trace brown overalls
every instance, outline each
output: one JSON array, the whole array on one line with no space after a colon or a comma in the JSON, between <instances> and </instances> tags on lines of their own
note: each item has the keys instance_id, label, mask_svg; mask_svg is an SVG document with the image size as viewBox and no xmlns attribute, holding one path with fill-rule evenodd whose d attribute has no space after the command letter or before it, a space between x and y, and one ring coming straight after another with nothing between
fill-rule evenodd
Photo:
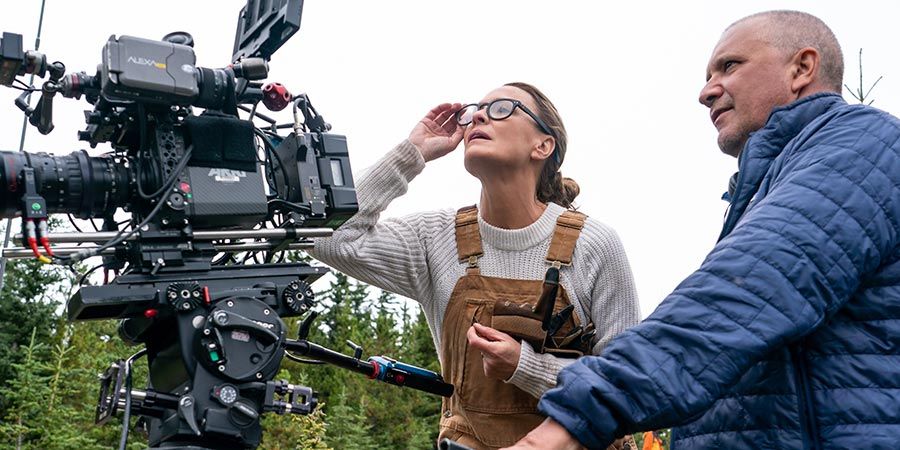
<instances>
[{"instance_id":1,"label":"brown overalls","mask_svg":"<svg viewBox=\"0 0 900 450\"><path fill-rule=\"evenodd\" d=\"M481 275L477 263L482 251L476 208L472 206L458 210L456 221L456 241L460 261L468 264L465 275L459 279L452 293L443 319L441 341L442 373L444 380L456 386L452 397L443 399L439 439L448 438L475 449L494 449L512 445L545 420L537 411L538 399L511 384L485 376L481 353L473 348L469 348L466 334L474 321L514 335L510 328L510 316L500 316L503 320L494 320L495 307L506 311L518 307L531 309L541 295L543 281L506 279ZM581 213L566 211L558 219L547 255L548 264L570 265L575 245L586 217ZM560 284L553 311L558 312L570 303L567 294ZM559 330L562 335L578 326L580 321L573 313L570 320ZM611 448L623 448L618 440Z\"/></svg>"}]
</instances>

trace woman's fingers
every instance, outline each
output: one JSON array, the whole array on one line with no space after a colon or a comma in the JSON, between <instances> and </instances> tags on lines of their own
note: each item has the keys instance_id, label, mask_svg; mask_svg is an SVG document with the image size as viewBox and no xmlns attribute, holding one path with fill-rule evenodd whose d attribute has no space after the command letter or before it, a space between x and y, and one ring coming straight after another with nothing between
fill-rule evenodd
<instances>
[{"instance_id":1,"label":"woman's fingers","mask_svg":"<svg viewBox=\"0 0 900 450\"><path fill-rule=\"evenodd\" d=\"M480 336L490 341L507 341L512 339L509 335L498 330L480 324L476 322L473 325L474 331Z\"/></svg>"},{"instance_id":2,"label":"woman's fingers","mask_svg":"<svg viewBox=\"0 0 900 450\"><path fill-rule=\"evenodd\" d=\"M437 121L436 118L444 111L448 109L452 106L450 103L442 103L433 108L426 114L425 119Z\"/></svg>"},{"instance_id":3,"label":"woman's fingers","mask_svg":"<svg viewBox=\"0 0 900 450\"><path fill-rule=\"evenodd\" d=\"M451 110L448 108L440 112L434 119L435 123L442 127L444 126L447 121L451 118L452 114Z\"/></svg>"},{"instance_id":4,"label":"woman's fingers","mask_svg":"<svg viewBox=\"0 0 900 450\"><path fill-rule=\"evenodd\" d=\"M509 379L514 373L518 365L521 348L519 343L503 332L476 323L466 331L470 346L481 353L483 360L483 369L486 376L503 380Z\"/></svg>"},{"instance_id":5,"label":"woman's fingers","mask_svg":"<svg viewBox=\"0 0 900 450\"><path fill-rule=\"evenodd\" d=\"M461 106L461 103L443 103L431 109L414 127L409 136L409 141L418 148L426 162L439 158L454 150L462 140L464 129L457 124L454 116Z\"/></svg>"},{"instance_id":6,"label":"woman's fingers","mask_svg":"<svg viewBox=\"0 0 900 450\"><path fill-rule=\"evenodd\" d=\"M451 134L457 129L458 125L456 121L455 115L461 104L456 103L454 104L445 104L447 107L438 113L434 120L441 128L449 134Z\"/></svg>"},{"instance_id":7,"label":"woman's fingers","mask_svg":"<svg viewBox=\"0 0 900 450\"><path fill-rule=\"evenodd\" d=\"M474 327L470 327L467 331L467 338L470 346L475 348L480 351L488 351L490 347L491 342L481 337L477 332Z\"/></svg>"}]
</instances>

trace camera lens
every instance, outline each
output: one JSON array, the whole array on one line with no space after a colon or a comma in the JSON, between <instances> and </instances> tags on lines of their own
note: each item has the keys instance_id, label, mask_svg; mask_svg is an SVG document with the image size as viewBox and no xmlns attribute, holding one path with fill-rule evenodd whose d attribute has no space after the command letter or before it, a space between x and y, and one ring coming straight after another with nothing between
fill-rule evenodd
<instances>
[{"instance_id":1,"label":"camera lens","mask_svg":"<svg viewBox=\"0 0 900 450\"><path fill-rule=\"evenodd\" d=\"M35 173L35 193L42 195L46 201L48 213L70 213L80 218L99 217L113 213L117 207L124 206L130 196L129 170L124 164L119 164L111 157L90 157L83 150L64 156L54 156L43 153L0 152L0 194L0 215L7 217L15 215L19 211L22 195L27 191L24 183L23 168L32 167Z\"/></svg>"}]
</instances>

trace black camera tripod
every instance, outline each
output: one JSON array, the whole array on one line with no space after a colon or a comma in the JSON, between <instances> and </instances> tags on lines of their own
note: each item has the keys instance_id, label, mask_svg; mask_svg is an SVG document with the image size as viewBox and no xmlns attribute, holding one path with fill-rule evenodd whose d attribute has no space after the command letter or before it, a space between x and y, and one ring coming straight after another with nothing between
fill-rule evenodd
<instances>
[{"instance_id":1,"label":"black camera tripod","mask_svg":"<svg viewBox=\"0 0 900 450\"><path fill-rule=\"evenodd\" d=\"M383 357L361 359L362 349L358 347L352 357L305 340L316 316L311 309L313 297L309 284L328 270L299 263L223 267L194 273L164 272L151 276L140 274L120 276L110 285L99 287L84 286L70 302L70 317L77 320L118 311L127 318L120 323L119 333L126 342L143 344L147 347L128 360L113 362L102 377L96 421L102 424L121 411L126 421L131 414L145 417L151 449L215 449L256 448L263 434L258 420L263 413L292 414L309 414L316 408L317 396L311 388L273 380L284 357L308 362L307 358L336 365L384 382L444 396L452 396L453 386L443 382L439 374ZM133 360L145 354L148 358L150 370L148 388L140 390L131 389L131 365ZM287 339L288 330L280 317L307 314L299 327L297 339Z\"/></svg>"}]
</instances>

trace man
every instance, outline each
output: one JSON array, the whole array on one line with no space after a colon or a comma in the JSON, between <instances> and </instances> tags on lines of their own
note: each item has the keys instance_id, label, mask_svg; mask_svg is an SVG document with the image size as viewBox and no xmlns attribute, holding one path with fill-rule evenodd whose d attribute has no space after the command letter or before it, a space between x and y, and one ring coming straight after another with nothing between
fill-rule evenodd
<instances>
[{"instance_id":1,"label":"man","mask_svg":"<svg viewBox=\"0 0 900 450\"><path fill-rule=\"evenodd\" d=\"M900 120L871 107L846 104L840 96L843 66L840 48L829 28L817 18L800 12L772 11L744 18L726 29L710 60L700 101L709 108L722 151L739 159L739 174L720 240L699 269L690 276L643 322L613 340L598 357L585 357L560 373L558 387L544 394L539 409L550 417L513 448L594 448L603 448L617 436L642 430L673 426L673 448L702 449L896 449L900 436L900 176Z\"/></svg>"}]
</instances>

